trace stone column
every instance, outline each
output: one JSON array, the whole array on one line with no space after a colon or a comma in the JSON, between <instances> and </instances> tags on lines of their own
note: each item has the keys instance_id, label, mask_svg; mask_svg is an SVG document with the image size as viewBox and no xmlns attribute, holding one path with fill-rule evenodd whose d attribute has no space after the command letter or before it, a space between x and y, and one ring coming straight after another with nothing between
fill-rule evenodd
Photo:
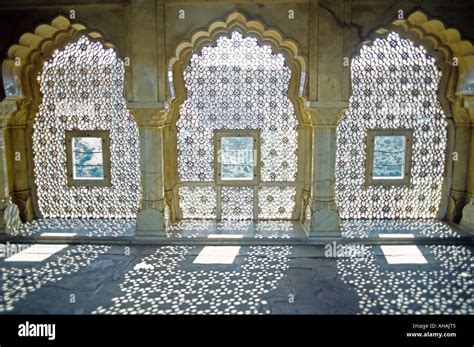
<instances>
[{"instance_id":1,"label":"stone column","mask_svg":"<svg viewBox=\"0 0 474 347\"><path fill-rule=\"evenodd\" d=\"M22 224L19 215L19 211L17 206L13 204L10 200L8 172L5 135L5 129L8 120L17 109L16 99L5 98L0 104L0 234L7 233L8 230L17 228Z\"/></svg>"},{"instance_id":2,"label":"stone column","mask_svg":"<svg viewBox=\"0 0 474 347\"><path fill-rule=\"evenodd\" d=\"M136 237L156 237L165 235L165 226L164 211L165 207L164 190L163 141L163 134L162 130L164 117L165 83L164 76L165 67L163 33L157 30L163 26L161 22L164 17L164 8L161 3L154 0L133 0L130 5L129 19L130 27L131 57L132 95L127 95L129 101L128 106L135 118L139 127L140 135L140 158L142 198L137 218L136 231Z\"/></svg>"},{"instance_id":3,"label":"stone column","mask_svg":"<svg viewBox=\"0 0 474 347\"><path fill-rule=\"evenodd\" d=\"M311 118L313 130L312 163L311 215L310 236L340 236L340 220L335 201L335 169L336 147L336 128L338 120L344 109L335 107L322 107L310 109Z\"/></svg>"},{"instance_id":4,"label":"stone column","mask_svg":"<svg viewBox=\"0 0 474 347\"><path fill-rule=\"evenodd\" d=\"M6 233L5 211L8 205L9 201L8 176L7 172L6 151L4 134L4 130L6 121L5 114L4 110L6 105L2 101L2 113L0 119L0 234Z\"/></svg>"},{"instance_id":5,"label":"stone column","mask_svg":"<svg viewBox=\"0 0 474 347\"><path fill-rule=\"evenodd\" d=\"M462 214L462 218L460 224L461 227L466 230L473 234L474 234L474 198L472 198L471 202L463 208Z\"/></svg>"},{"instance_id":6,"label":"stone column","mask_svg":"<svg viewBox=\"0 0 474 347\"><path fill-rule=\"evenodd\" d=\"M344 23L350 23L350 6L344 1L321 1L313 0L310 9L311 20L315 21L313 25L317 35L311 35L310 46L310 62L308 70L310 74L309 79L310 84L308 105L313 129L312 164L311 211L310 236L340 236L340 220L335 201L335 168L336 146L336 127L343 110L347 108L350 88L350 72L349 67L344 65L344 58L349 57L353 43L351 39L353 30L350 25Z\"/></svg>"},{"instance_id":7,"label":"stone column","mask_svg":"<svg viewBox=\"0 0 474 347\"><path fill-rule=\"evenodd\" d=\"M164 110L158 112L144 108L141 113L139 109L132 111L136 119L139 126L140 136L140 155L142 198L140 206L140 210L137 217L136 232L136 237L150 237L165 236L165 222L164 213L165 207L164 184L163 141L163 125L161 121L164 115ZM152 111L155 115L150 114Z\"/></svg>"},{"instance_id":8,"label":"stone column","mask_svg":"<svg viewBox=\"0 0 474 347\"><path fill-rule=\"evenodd\" d=\"M469 121L464 118L462 119L456 119L454 127L454 146L453 150L456 154L456 160L453 160L453 152L447 152L447 162L452 165L452 171L451 188L449 194L447 218L450 222L459 223L461 219L462 210L468 200L467 193L468 168L469 162L469 152L471 131ZM464 113L459 111L455 113L458 116L466 113L464 109Z\"/></svg>"},{"instance_id":9,"label":"stone column","mask_svg":"<svg viewBox=\"0 0 474 347\"><path fill-rule=\"evenodd\" d=\"M466 200L468 201L467 205L463 208L462 213L462 218L460 224L463 228L469 231L474 234L474 97L473 100L467 100L465 104L468 108L471 124L470 129L470 145L468 157L469 157L468 164L467 189L467 193Z\"/></svg>"},{"instance_id":10,"label":"stone column","mask_svg":"<svg viewBox=\"0 0 474 347\"><path fill-rule=\"evenodd\" d=\"M472 202L472 199L474 199L474 118L473 118L473 122L471 124L471 129L469 159L468 173L467 182L467 200ZM474 117L474 112L474 108L473 110L473 114Z\"/></svg>"}]
</instances>

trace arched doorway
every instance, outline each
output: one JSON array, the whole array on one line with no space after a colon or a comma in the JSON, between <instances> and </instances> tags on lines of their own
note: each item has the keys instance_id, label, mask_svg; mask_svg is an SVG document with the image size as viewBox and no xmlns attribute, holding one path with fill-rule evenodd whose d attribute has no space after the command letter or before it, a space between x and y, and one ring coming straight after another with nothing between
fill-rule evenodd
<instances>
[{"instance_id":1,"label":"arched doorway","mask_svg":"<svg viewBox=\"0 0 474 347\"><path fill-rule=\"evenodd\" d=\"M173 82L171 86L178 91L171 107L169 132L170 150L166 152L172 163L167 178L167 201L173 216L179 219L243 220L300 220L304 191L310 191L305 184L305 161L303 156L308 154L306 147L310 142L299 97L304 81L301 77L305 61L297 55L296 45L288 41L284 49L278 48L278 42L284 42L276 31L268 32L261 28L260 32L251 27L243 15L235 13L228 17L221 27L192 48L184 59L178 52L179 59L171 62ZM271 34L278 39L261 38Z\"/></svg>"},{"instance_id":2,"label":"arched doorway","mask_svg":"<svg viewBox=\"0 0 474 347\"><path fill-rule=\"evenodd\" d=\"M362 47L358 56L353 59L351 65L353 93L350 100L348 112L342 118L337 129L336 194L339 211L342 218L351 219L380 219L385 218L404 219L434 218L438 216L444 184L446 163L448 123L438 98L438 93L441 75L434 58L422 48L393 31L374 41L371 45Z\"/></svg>"},{"instance_id":3,"label":"arched doorway","mask_svg":"<svg viewBox=\"0 0 474 347\"><path fill-rule=\"evenodd\" d=\"M127 109L123 93L124 63L112 48L106 48L99 42L91 40L86 34L57 51L44 63L39 78L39 83L42 99L34 122L32 142L34 179L39 211L42 218L135 218L138 211L140 189L138 127Z\"/></svg>"},{"instance_id":4,"label":"arched doorway","mask_svg":"<svg viewBox=\"0 0 474 347\"><path fill-rule=\"evenodd\" d=\"M181 107L177 128L178 152L178 170L180 182L179 194L183 218L252 219L291 219L295 205L297 166L297 122L291 102L287 96L290 71L285 65L283 56L272 54L270 46L259 46L255 38L245 37L238 31L233 31L229 37L220 37L215 46L204 47L199 55L194 55L184 73L188 97Z\"/></svg>"},{"instance_id":5,"label":"arched doorway","mask_svg":"<svg viewBox=\"0 0 474 347\"><path fill-rule=\"evenodd\" d=\"M40 25L31 33L25 33L9 51L9 58L3 62L3 76L10 76L8 82L17 101L17 109L8 120L13 126L6 131L6 137L9 145L7 149L7 163L10 171L16 173L11 179L12 200L19 208L22 221L29 221L35 217L44 218L135 218L139 206L140 186L138 128L127 109L123 93L124 77L124 63L113 45L106 41L100 32L89 30L84 24L71 22L63 16L58 16L49 23ZM22 62L19 67L15 65L16 60Z\"/></svg>"}]
</instances>

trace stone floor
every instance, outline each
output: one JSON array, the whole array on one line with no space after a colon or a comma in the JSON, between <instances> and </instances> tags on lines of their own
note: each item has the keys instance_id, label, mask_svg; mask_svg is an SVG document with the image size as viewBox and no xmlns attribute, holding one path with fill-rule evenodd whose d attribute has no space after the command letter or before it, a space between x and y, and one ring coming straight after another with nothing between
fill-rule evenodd
<instances>
[{"instance_id":1,"label":"stone floor","mask_svg":"<svg viewBox=\"0 0 474 347\"><path fill-rule=\"evenodd\" d=\"M0 314L260 314L474 314L473 247L458 245L418 245L388 246L352 245L340 248L335 244L323 246L164 246L38 245L15 252L14 244L2 249L4 257L0 258Z\"/></svg>"},{"instance_id":2,"label":"stone floor","mask_svg":"<svg viewBox=\"0 0 474 347\"><path fill-rule=\"evenodd\" d=\"M222 238L237 239L241 238L300 239L307 236L301 224L293 221L223 221L219 222L202 220L186 220L167 227L167 238ZM10 234L14 236L39 237L85 237L89 238L112 237L126 238L135 236L135 220L115 219L108 220L100 219L96 220L86 219L42 219L23 224L20 228L13 230Z\"/></svg>"},{"instance_id":3,"label":"stone floor","mask_svg":"<svg viewBox=\"0 0 474 347\"><path fill-rule=\"evenodd\" d=\"M197 221L187 220L168 227L167 236L177 238L223 238L236 239L240 238L271 239L303 239L307 236L300 223L289 221L260 221L256 222L250 221Z\"/></svg>"},{"instance_id":4,"label":"stone floor","mask_svg":"<svg viewBox=\"0 0 474 347\"><path fill-rule=\"evenodd\" d=\"M188 220L167 226L166 239L195 240L205 241L214 239L231 240L275 240L304 242L308 234L300 223L291 221L219 221L196 221ZM341 236L347 240L414 239L472 239L472 236L455 226L439 220L343 220L341 226ZM10 232L11 236L41 239L55 239L59 240L96 239L133 240L135 233L135 220L115 219L110 220L66 219L46 219L33 221L23 225L19 228Z\"/></svg>"},{"instance_id":5,"label":"stone floor","mask_svg":"<svg viewBox=\"0 0 474 347\"><path fill-rule=\"evenodd\" d=\"M343 220L341 224L341 232L343 237L349 239L380 238L424 238L439 239L469 237L470 235L456 226L439 220Z\"/></svg>"},{"instance_id":6,"label":"stone floor","mask_svg":"<svg viewBox=\"0 0 474 347\"><path fill-rule=\"evenodd\" d=\"M135 227L136 221L129 219L39 219L23 224L20 228L10 231L10 234L14 236L49 236L72 237L78 236L93 237L132 237L135 233Z\"/></svg>"}]
</instances>

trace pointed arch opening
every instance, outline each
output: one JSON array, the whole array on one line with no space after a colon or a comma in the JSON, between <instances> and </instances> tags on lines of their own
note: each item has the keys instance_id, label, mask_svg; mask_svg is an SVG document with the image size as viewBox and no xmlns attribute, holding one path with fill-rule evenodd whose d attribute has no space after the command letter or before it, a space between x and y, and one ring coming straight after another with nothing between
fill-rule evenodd
<instances>
[{"instance_id":1,"label":"pointed arch opening","mask_svg":"<svg viewBox=\"0 0 474 347\"><path fill-rule=\"evenodd\" d=\"M457 95L462 94L466 66L471 59L473 51L471 43L461 40L458 30L446 28L440 20L429 20L424 13L417 11L405 20L397 20L387 27L377 30L371 39L362 43L354 55L351 65L352 93L348 111L339 122L337 129L336 198L341 217L347 219L399 219L442 218L446 215L452 172L448 154L453 150L454 124L467 121L451 111ZM452 63L454 56L465 66L454 67Z\"/></svg>"},{"instance_id":2,"label":"pointed arch opening","mask_svg":"<svg viewBox=\"0 0 474 347\"><path fill-rule=\"evenodd\" d=\"M14 141L14 146L26 155L21 171L11 159L10 164L20 175L11 179L15 189L15 181L23 182L23 201L28 201L25 207L28 221L34 216L42 218L135 218L138 211L140 191L139 148L138 127L128 111L123 93L124 79L124 63L112 44L105 41L101 33L89 29L82 23L70 23L67 18L59 16L49 24L39 25L33 33L23 34L18 45L12 46L9 51L9 58L3 62L3 74L15 77L4 79L7 84L17 83L13 97L18 99L18 110L9 118L11 137L23 136L24 142ZM23 62L18 66L14 63L18 61Z\"/></svg>"},{"instance_id":3,"label":"pointed arch opening","mask_svg":"<svg viewBox=\"0 0 474 347\"><path fill-rule=\"evenodd\" d=\"M169 138L165 159L169 164L165 180L167 202L170 207L172 221L184 218L246 220L274 219L301 220L302 198L304 191L309 191L309 182L305 182L306 161L301 157L307 153L306 147L310 144L308 118L304 111L302 94L304 87L305 59L300 56L295 42L283 39L276 29L267 29L258 21L248 21L242 13L234 12L221 21L212 22L207 31L197 31L190 41L177 45L176 56L170 62L170 87L174 96L170 106L165 134Z\"/></svg>"}]
</instances>

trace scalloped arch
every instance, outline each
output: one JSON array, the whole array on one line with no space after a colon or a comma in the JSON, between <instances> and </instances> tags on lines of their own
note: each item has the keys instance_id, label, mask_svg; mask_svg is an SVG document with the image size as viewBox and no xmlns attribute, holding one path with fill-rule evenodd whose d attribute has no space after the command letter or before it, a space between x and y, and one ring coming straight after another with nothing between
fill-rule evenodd
<instances>
[{"instance_id":1,"label":"scalloped arch","mask_svg":"<svg viewBox=\"0 0 474 347\"><path fill-rule=\"evenodd\" d=\"M284 38L278 29L265 27L261 22L254 20L248 20L246 16L238 10L228 14L224 20L219 19L209 24L207 30L199 30L193 33L189 41L182 41L176 47L176 55L169 60L169 81L170 91L173 98L172 104L167 123L175 123L179 115L178 108L173 106L173 104L180 105L186 98L187 93L184 83L183 72L189 61L192 54L201 50L204 46L215 43L218 37L223 35L227 35L234 30L240 30L244 35L256 38L260 44L269 45L272 49L274 53L280 53L284 55L286 63L291 70L292 74L289 87L289 94L294 106L298 117L303 123L307 123L310 119L302 112L297 111L304 108L302 98L304 90L306 73L306 59L300 54L300 50L297 42L291 39Z\"/></svg>"},{"instance_id":2,"label":"scalloped arch","mask_svg":"<svg viewBox=\"0 0 474 347\"><path fill-rule=\"evenodd\" d=\"M22 97L21 110L15 114L9 122L16 125L25 124L27 120L34 116L41 99L37 77L40 72L45 61L51 57L55 50L63 48L68 44L77 40L81 36L86 35L92 40L101 42L105 48L114 49L118 57L119 55L114 45L106 41L102 33L96 30L89 29L85 24L77 22L72 24L66 17L60 15L52 20L50 24L39 24L32 33L26 33L21 36L18 42L10 47L7 53L7 57L2 64L2 72L5 92L7 97ZM27 107L31 112L25 112Z\"/></svg>"},{"instance_id":3,"label":"scalloped arch","mask_svg":"<svg viewBox=\"0 0 474 347\"><path fill-rule=\"evenodd\" d=\"M194 32L189 40L183 41L176 46L175 55L168 62L168 73L169 85L172 99L166 114L164 133L164 140L166 144L164 154L165 180L165 190L166 202L169 208L171 221L175 221L179 213L179 202L178 191L176 123L178 119L181 105L187 97L187 91L185 85L183 73L193 53L198 52L206 45L215 44L219 36L228 36L232 31L237 30L245 36L255 38L262 45L269 45L275 54L282 54L285 59L285 64L291 69L291 76L288 91L288 96L294 107L296 116L300 125L299 148L305 148L298 153L309 153L310 143L310 118L305 109L303 96L306 79L306 58L300 54L300 49L297 41L285 38L277 28L268 28L262 23L257 20L249 20L241 11L233 11L224 18L213 21L206 28ZM299 157L300 165L298 169L303 173L309 172L310 159ZM309 184L305 177L305 189L309 192Z\"/></svg>"},{"instance_id":4,"label":"scalloped arch","mask_svg":"<svg viewBox=\"0 0 474 347\"><path fill-rule=\"evenodd\" d=\"M402 36L424 47L436 60L437 64L444 76L446 76L440 86L440 102L449 109L448 102L454 101L457 96L474 94L474 48L471 42L467 40L463 40L459 31L454 28L448 28L440 19L429 19L429 15L419 10L414 12L406 19L393 21L390 25L379 28L372 34L370 39L360 43L354 54L358 55L361 48L365 45L370 44L377 38L383 38L390 32L396 32ZM453 66L454 58L457 58L458 66Z\"/></svg>"},{"instance_id":5,"label":"scalloped arch","mask_svg":"<svg viewBox=\"0 0 474 347\"><path fill-rule=\"evenodd\" d=\"M470 116L463 108L463 96L474 95L474 48L471 42L463 39L461 34L457 29L448 27L439 19L431 19L424 11L417 10L406 19L393 21L388 25L380 27L372 33L368 39L359 43L352 56L358 56L363 46L370 45L378 38L385 39L390 32L394 32L418 45L423 47L428 53L435 58L436 65L442 74L438 91L438 97L448 121L448 143L447 152L451 154L455 149L456 125L462 126L471 124ZM453 175L453 165L446 161L445 165L445 184L443 188L439 216L444 216L451 202L449 197ZM456 61L458 65L454 66Z\"/></svg>"},{"instance_id":6,"label":"scalloped arch","mask_svg":"<svg viewBox=\"0 0 474 347\"><path fill-rule=\"evenodd\" d=\"M43 66L44 62L51 58L55 51L62 49L68 44L76 41L82 36L86 35L92 41L100 42L104 49L112 49L117 56L121 58L114 45L106 41L103 34L99 31L89 29L85 24L77 22L72 23L65 17L60 15L56 17L49 23L38 25L33 32L24 33L15 44L10 47L7 52L7 57L2 64L2 70L3 80L6 97L14 101L16 106L6 118L3 125L6 129L6 137L17 140L8 142L9 151L19 151L26 160L22 160L21 169L15 169L15 175L11 178L13 189L10 193L13 202L19 206L21 218L25 221L40 215L37 203L36 189L33 176L32 137L34 119L42 99L38 78ZM13 159L7 157L7 164L13 173Z\"/></svg>"}]
</instances>

